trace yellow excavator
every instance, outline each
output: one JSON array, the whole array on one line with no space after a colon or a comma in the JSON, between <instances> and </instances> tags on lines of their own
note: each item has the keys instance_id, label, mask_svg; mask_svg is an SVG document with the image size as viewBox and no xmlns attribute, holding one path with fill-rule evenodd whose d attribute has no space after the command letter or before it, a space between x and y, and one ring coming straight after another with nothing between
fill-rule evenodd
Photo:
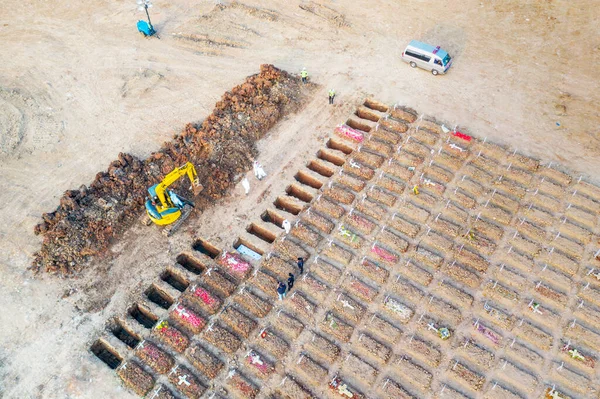
<instances>
[{"instance_id":1,"label":"yellow excavator","mask_svg":"<svg viewBox=\"0 0 600 399\"><path fill-rule=\"evenodd\" d=\"M194 207L194 203L178 195L167 188L186 174L189 179L194 196L198 194L203 188L199 181L197 173L192 163L188 162L184 165L175 169L171 172L159 183L148 188L149 197L145 203L146 210L150 221L158 225L164 226L169 225L162 232L168 237L176 231L190 214Z\"/></svg>"}]
</instances>

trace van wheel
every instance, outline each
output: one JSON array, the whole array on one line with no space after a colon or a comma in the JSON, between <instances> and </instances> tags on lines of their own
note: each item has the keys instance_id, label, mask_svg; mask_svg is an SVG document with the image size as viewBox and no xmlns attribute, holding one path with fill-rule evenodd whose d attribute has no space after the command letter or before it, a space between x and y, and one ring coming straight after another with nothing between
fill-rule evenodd
<instances>
[{"instance_id":1,"label":"van wheel","mask_svg":"<svg viewBox=\"0 0 600 399\"><path fill-rule=\"evenodd\" d=\"M435 77L436 76L440 73L436 70L434 69L433 68L432 73Z\"/></svg>"},{"instance_id":2,"label":"van wheel","mask_svg":"<svg viewBox=\"0 0 600 399\"><path fill-rule=\"evenodd\" d=\"M418 65L414 62L410 62L410 66L413 68L416 68L417 66Z\"/></svg>"}]
</instances>

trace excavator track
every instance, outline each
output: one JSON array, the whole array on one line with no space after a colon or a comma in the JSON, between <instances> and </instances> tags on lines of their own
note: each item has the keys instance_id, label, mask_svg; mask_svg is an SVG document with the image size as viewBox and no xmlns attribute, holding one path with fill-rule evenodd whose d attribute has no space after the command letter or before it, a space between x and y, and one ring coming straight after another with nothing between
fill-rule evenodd
<instances>
[{"instance_id":1,"label":"excavator track","mask_svg":"<svg viewBox=\"0 0 600 399\"><path fill-rule=\"evenodd\" d=\"M181 216L173 223L167 227L162 230L163 235L169 237L177 231L178 229L189 216L192 212L194 208L187 203L181 211Z\"/></svg>"},{"instance_id":2,"label":"excavator track","mask_svg":"<svg viewBox=\"0 0 600 399\"><path fill-rule=\"evenodd\" d=\"M152 224L152 220L150 218L147 214L145 214L142 217L141 223L145 226L150 226Z\"/></svg>"}]
</instances>

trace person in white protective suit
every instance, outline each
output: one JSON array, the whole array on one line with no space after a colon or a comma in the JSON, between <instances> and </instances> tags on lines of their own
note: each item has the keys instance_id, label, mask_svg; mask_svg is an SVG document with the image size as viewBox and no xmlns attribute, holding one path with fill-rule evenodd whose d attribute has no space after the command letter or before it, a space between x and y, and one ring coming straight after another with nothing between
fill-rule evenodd
<instances>
[{"instance_id":1,"label":"person in white protective suit","mask_svg":"<svg viewBox=\"0 0 600 399\"><path fill-rule=\"evenodd\" d=\"M250 185L248 180L245 176L241 183L245 191L245 194L248 195L250 190Z\"/></svg>"},{"instance_id":2,"label":"person in white protective suit","mask_svg":"<svg viewBox=\"0 0 600 399\"><path fill-rule=\"evenodd\" d=\"M291 223L286 219L284 219L282 223L282 227L283 227L287 235L290 231L291 227Z\"/></svg>"},{"instance_id":3,"label":"person in white protective suit","mask_svg":"<svg viewBox=\"0 0 600 399\"><path fill-rule=\"evenodd\" d=\"M254 161L253 166L254 175L256 176L258 180L262 180L263 178L267 176L261 165L258 161Z\"/></svg>"}]
</instances>

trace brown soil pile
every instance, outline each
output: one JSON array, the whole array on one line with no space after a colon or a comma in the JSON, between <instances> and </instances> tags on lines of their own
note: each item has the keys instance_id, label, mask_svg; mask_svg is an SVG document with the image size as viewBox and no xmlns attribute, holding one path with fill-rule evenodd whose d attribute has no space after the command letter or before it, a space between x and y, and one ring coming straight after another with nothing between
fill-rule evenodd
<instances>
[{"instance_id":1,"label":"brown soil pile","mask_svg":"<svg viewBox=\"0 0 600 399\"><path fill-rule=\"evenodd\" d=\"M60 201L59 207L53 212L42 214L43 221L35 227L35 233L44 235L42 247L34 256L32 269L65 275L81 271L89 257L105 252L113 239L119 237L142 212L148 187L160 181L168 172L190 160L195 166L204 189L195 207L201 210L215 200L223 196L234 183L234 177L248 170L256 153L255 143L284 115L298 109L302 98L299 79L270 65L262 65L259 74L248 77L244 83L225 93L201 126L187 125L182 133L176 136L145 160L141 160L129 154L122 153L110 165L107 171L98 173L90 186L66 191ZM178 192L190 198L183 187L189 182L183 182Z\"/></svg>"}]
</instances>

